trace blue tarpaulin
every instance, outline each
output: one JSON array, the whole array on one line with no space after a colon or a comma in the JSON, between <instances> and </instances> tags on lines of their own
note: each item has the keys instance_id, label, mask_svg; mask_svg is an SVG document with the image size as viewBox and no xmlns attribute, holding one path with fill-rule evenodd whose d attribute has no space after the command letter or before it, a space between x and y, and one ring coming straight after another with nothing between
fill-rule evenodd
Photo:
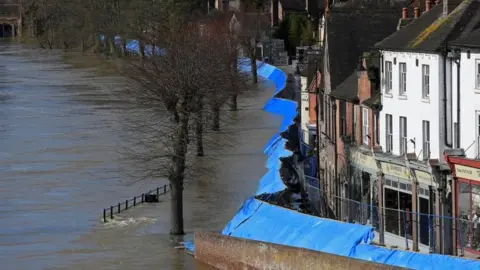
<instances>
[{"instance_id":1,"label":"blue tarpaulin","mask_svg":"<svg viewBox=\"0 0 480 270\"><path fill-rule=\"evenodd\" d=\"M254 199L250 199L244 203L241 210L229 223L222 232L221 234L242 238L315 250L347 256L361 242L368 243L372 240L374 236L372 227L354 224L345 223L304 214L298 212L273 205Z\"/></svg>"}]
</instances>

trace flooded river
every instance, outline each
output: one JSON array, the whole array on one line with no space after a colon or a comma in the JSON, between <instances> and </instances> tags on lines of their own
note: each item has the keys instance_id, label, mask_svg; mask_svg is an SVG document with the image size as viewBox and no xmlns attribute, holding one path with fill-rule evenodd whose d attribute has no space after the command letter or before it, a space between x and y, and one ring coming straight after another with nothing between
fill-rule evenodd
<instances>
[{"instance_id":1,"label":"flooded river","mask_svg":"<svg viewBox=\"0 0 480 270\"><path fill-rule=\"evenodd\" d=\"M0 44L0 199L0 269L53 269L57 268L80 269L210 269L174 247L180 239L169 236L169 199L153 205L142 205L122 214L107 224L101 223L101 212L103 208L140 194L163 184L163 180L153 179L138 182L129 172L136 169L119 154L126 142L122 133L122 116L129 113L130 107L112 94L123 82L114 76L100 76L92 70L76 69L65 63L59 53L34 49L4 42ZM264 85L263 90L251 90L240 99L239 112L222 112L229 115L229 125L244 131L231 135L237 145L210 162L216 172L214 176L196 178L185 188L185 210L186 240L191 239L193 230L221 230L237 210L243 199L253 193L261 176L266 172L262 148L278 127L278 119L261 111L262 106L272 93L271 86Z\"/></svg>"}]
</instances>

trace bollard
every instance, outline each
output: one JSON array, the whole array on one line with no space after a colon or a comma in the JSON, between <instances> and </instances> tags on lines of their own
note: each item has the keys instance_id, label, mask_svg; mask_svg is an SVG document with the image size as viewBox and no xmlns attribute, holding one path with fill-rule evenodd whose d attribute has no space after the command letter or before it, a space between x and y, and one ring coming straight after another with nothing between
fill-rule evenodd
<instances>
[{"instance_id":1,"label":"bollard","mask_svg":"<svg viewBox=\"0 0 480 270\"><path fill-rule=\"evenodd\" d=\"M107 222L106 213L106 209L103 209L103 219L105 223Z\"/></svg>"},{"instance_id":2,"label":"bollard","mask_svg":"<svg viewBox=\"0 0 480 270\"><path fill-rule=\"evenodd\" d=\"M118 203L118 207L117 211L118 209L117 213L120 213L121 211L121 205L122 204Z\"/></svg>"},{"instance_id":3,"label":"bollard","mask_svg":"<svg viewBox=\"0 0 480 270\"><path fill-rule=\"evenodd\" d=\"M156 190L157 196L158 198L159 195L159 188L158 186Z\"/></svg>"},{"instance_id":4,"label":"bollard","mask_svg":"<svg viewBox=\"0 0 480 270\"><path fill-rule=\"evenodd\" d=\"M166 194L166 191L167 185L165 185L163 186L164 190L163 194Z\"/></svg>"},{"instance_id":5,"label":"bollard","mask_svg":"<svg viewBox=\"0 0 480 270\"><path fill-rule=\"evenodd\" d=\"M125 202L126 206L125 210L126 209L128 209L128 198Z\"/></svg>"},{"instance_id":6,"label":"bollard","mask_svg":"<svg viewBox=\"0 0 480 270\"><path fill-rule=\"evenodd\" d=\"M142 192L141 202L144 203L144 194Z\"/></svg>"},{"instance_id":7,"label":"bollard","mask_svg":"<svg viewBox=\"0 0 480 270\"><path fill-rule=\"evenodd\" d=\"M133 206L136 206L136 196L134 196L133 201Z\"/></svg>"},{"instance_id":8,"label":"bollard","mask_svg":"<svg viewBox=\"0 0 480 270\"><path fill-rule=\"evenodd\" d=\"M114 219L113 214L113 206L111 206L110 209L110 218L113 219Z\"/></svg>"}]
</instances>

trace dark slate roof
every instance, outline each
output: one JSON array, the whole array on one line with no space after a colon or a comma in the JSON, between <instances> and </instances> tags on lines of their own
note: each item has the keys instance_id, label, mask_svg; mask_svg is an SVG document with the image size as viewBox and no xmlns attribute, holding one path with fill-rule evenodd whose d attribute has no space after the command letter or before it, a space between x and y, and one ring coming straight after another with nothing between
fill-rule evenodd
<instances>
[{"instance_id":1,"label":"dark slate roof","mask_svg":"<svg viewBox=\"0 0 480 270\"><path fill-rule=\"evenodd\" d=\"M480 48L480 29L479 29L470 33L470 35L462 37L456 40L451 43L454 46L472 48Z\"/></svg>"},{"instance_id":2,"label":"dark slate roof","mask_svg":"<svg viewBox=\"0 0 480 270\"><path fill-rule=\"evenodd\" d=\"M387 49L407 51L440 52L445 48L445 43L467 35L477 26L480 19L480 0L466 0L460 3L459 0L449 0L449 11L451 11L447 16L443 16L443 5L437 5L407 26L398 31L394 34L375 45L380 49Z\"/></svg>"},{"instance_id":3,"label":"dark slate roof","mask_svg":"<svg viewBox=\"0 0 480 270\"><path fill-rule=\"evenodd\" d=\"M350 76L355 69L359 58L365 51L369 51L375 44L396 31L397 25L401 15L401 11L408 1L390 0L348 0L350 1L336 2L330 9L326 26L327 36L326 41L328 48L331 90L333 90L341 83Z\"/></svg>"},{"instance_id":4,"label":"dark slate roof","mask_svg":"<svg viewBox=\"0 0 480 270\"><path fill-rule=\"evenodd\" d=\"M306 12L306 8L305 1L299 0L279 0L283 10L286 11L302 11Z\"/></svg>"},{"instance_id":5,"label":"dark slate roof","mask_svg":"<svg viewBox=\"0 0 480 270\"><path fill-rule=\"evenodd\" d=\"M352 101L358 98L358 79L357 72L355 71L344 81L334 90L330 92L330 96L334 98L339 100Z\"/></svg>"}]
</instances>

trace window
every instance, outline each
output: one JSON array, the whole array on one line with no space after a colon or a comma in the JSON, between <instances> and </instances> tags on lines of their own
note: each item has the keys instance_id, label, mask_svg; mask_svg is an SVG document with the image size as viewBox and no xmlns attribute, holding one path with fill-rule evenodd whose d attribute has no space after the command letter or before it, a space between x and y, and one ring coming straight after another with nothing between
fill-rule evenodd
<instances>
[{"instance_id":1,"label":"window","mask_svg":"<svg viewBox=\"0 0 480 270\"><path fill-rule=\"evenodd\" d=\"M399 128L400 132L399 137L400 140L399 143L400 148L399 146L400 155L404 155L407 154L407 118L405 117L400 117L399 120L400 120L399 124L400 124Z\"/></svg>"},{"instance_id":2,"label":"window","mask_svg":"<svg viewBox=\"0 0 480 270\"><path fill-rule=\"evenodd\" d=\"M346 135L346 102L344 101L340 101L340 136L342 136Z\"/></svg>"},{"instance_id":3,"label":"window","mask_svg":"<svg viewBox=\"0 0 480 270\"><path fill-rule=\"evenodd\" d=\"M480 195L480 185L475 181L470 181L460 180L458 183L458 207L459 225L461 241L464 245L466 249L476 251L480 250L480 240L478 228L479 224L480 208L480 203L477 199Z\"/></svg>"},{"instance_id":4,"label":"window","mask_svg":"<svg viewBox=\"0 0 480 270\"><path fill-rule=\"evenodd\" d=\"M406 78L407 74L406 63L399 63L399 94L402 95L406 95Z\"/></svg>"},{"instance_id":5,"label":"window","mask_svg":"<svg viewBox=\"0 0 480 270\"><path fill-rule=\"evenodd\" d=\"M422 151L423 155L423 160L428 160L430 157L430 126L429 121L423 121L422 127L423 145Z\"/></svg>"},{"instance_id":6,"label":"window","mask_svg":"<svg viewBox=\"0 0 480 270\"><path fill-rule=\"evenodd\" d=\"M353 118L354 116L353 125L353 133L352 131L353 138L356 142L358 141L357 137L358 129L357 131L358 125L358 120L359 110L358 112L359 107L355 105L354 106L354 113Z\"/></svg>"},{"instance_id":7,"label":"window","mask_svg":"<svg viewBox=\"0 0 480 270\"><path fill-rule=\"evenodd\" d=\"M429 98L429 85L430 87L429 80L429 73L430 75L429 65L422 65L422 98L427 99L425 98Z\"/></svg>"},{"instance_id":8,"label":"window","mask_svg":"<svg viewBox=\"0 0 480 270\"><path fill-rule=\"evenodd\" d=\"M391 153L393 149L393 120L392 115L388 114L386 114L386 151L387 153Z\"/></svg>"},{"instance_id":9,"label":"window","mask_svg":"<svg viewBox=\"0 0 480 270\"><path fill-rule=\"evenodd\" d=\"M379 123L377 115L377 113L374 113L374 128L375 144L378 145L379 143L380 138L379 133Z\"/></svg>"},{"instance_id":10,"label":"window","mask_svg":"<svg viewBox=\"0 0 480 270\"><path fill-rule=\"evenodd\" d=\"M476 160L479 156L480 158L480 111L476 111L476 151Z\"/></svg>"},{"instance_id":11,"label":"window","mask_svg":"<svg viewBox=\"0 0 480 270\"><path fill-rule=\"evenodd\" d=\"M385 93L390 94L392 90L392 62L390 61L386 61L385 64Z\"/></svg>"},{"instance_id":12,"label":"window","mask_svg":"<svg viewBox=\"0 0 480 270\"><path fill-rule=\"evenodd\" d=\"M480 89L480 59L477 59L476 62L476 74L475 72L476 76L476 83L475 85L477 89Z\"/></svg>"},{"instance_id":13,"label":"window","mask_svg":"<svg viewBox=\"0 0 480 270\"><path fill-rule=\"evenodd\" d=\"M369 112L368 108L363 108L362 119L362 128L363 144L365 145L369 145Z\"/></svg>"}]
</instances>

